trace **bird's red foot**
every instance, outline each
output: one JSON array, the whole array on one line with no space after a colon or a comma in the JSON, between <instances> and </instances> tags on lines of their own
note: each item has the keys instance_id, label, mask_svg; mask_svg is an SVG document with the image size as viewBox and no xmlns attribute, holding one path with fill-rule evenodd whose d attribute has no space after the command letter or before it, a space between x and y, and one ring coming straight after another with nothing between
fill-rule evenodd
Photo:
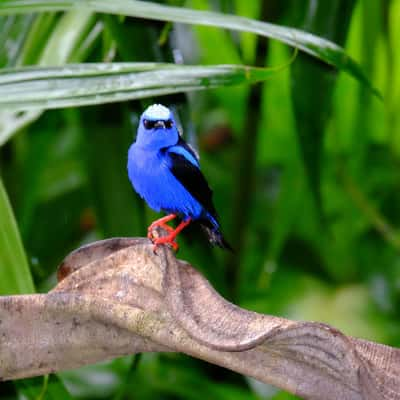
<instances>
[{"instance_id":1,"label":"bird's red foot","mask_svg":"<svg viewBox=\"0 0 400 400\"><path fill-rule=\"evenodd\" d=\"M179 248L179 246L176 242L175 239L180 232L188 225L190 224L191 220L190 218L185 221L183 221L174 229L166 225L168 228L169 234L165 236L154 238L153 235L149 236L153 243L154 244L153 251L156 252L157 247L162 244L169 244L176 252ZM166 220L165 219L160 223L155 226L160 226L165 225ZM173 215L175 216L173 217L167 220L167 221L177 217L173 214L163 218L171 217ZM154 222L159 222L159 220ZM154 224L153 223L150 227Z\"/></svg>"},{"instance_id":2,"label":"bird's red foot","mask_svg":"<svg viewBox=\"0 0 400 400\"><path fill-rule=\"evenodd\" d=\"M153 250L155 253L156 251L158 246L162 244L167 244L171 246L175 252L178 251L179 247L175 240L176 235L175 235L171 232L169 235L157 238L152 239L153 245L154 243Z\"/></svg>"},{"instance_id":3,"label":"bird's red foot","mask_svg":"<svg viewBox=\"0 0 400 400\"><path fill-rule=\"evenodd\" d=\"M167 222L172 220L176 218L176 214L170 214L166 216L155 221L148 227L148 231L147 236L151 241L154 237L152 232L156 227L160 227L169 232L173 232L174 230L173 228L166 224Z\"/></svg>"}]
</instances>

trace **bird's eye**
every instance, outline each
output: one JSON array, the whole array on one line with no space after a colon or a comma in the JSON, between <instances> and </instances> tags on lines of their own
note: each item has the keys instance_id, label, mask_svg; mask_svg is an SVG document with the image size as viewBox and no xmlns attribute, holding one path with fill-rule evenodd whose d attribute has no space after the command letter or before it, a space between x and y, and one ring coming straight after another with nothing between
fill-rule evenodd
<instances>
[{"instance_id":1,"label":"bird's eye","mask_svg":"<svg viewBox=\"0 0 400 400\"><path fill-rule=\"evenodd\" d=\"M165 127L168 129L172 128L173 124L173 121L171 119L167 119L169 120L165 121Z\"/></svg>"},{"instance_id":2,"label":"bird's eye","mask_svg":"<svg viewBox=\"0 0 400 400\"><path fill-rule=\"evenodd\" d=\"M144 119L143 122L144 127L147 129L152 129L154 126L154 122L146 119Z\"/></svg>"}]
</instances>

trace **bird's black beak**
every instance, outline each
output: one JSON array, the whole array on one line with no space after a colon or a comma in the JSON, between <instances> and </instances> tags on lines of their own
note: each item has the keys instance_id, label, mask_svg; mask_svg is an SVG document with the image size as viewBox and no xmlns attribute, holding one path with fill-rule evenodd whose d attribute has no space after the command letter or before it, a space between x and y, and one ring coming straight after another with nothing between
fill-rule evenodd
<instances>
[{"instance_id":1,"label":"bird's black beak","mask_svg":"<svg viewBox=\"0 0 400 400\"><path fill-rule=\"evenodd\" d=\"M157 128L165 128L165 122L161 120L158 120L154 123L154 127Z\"/></svg>"}]
</instances>

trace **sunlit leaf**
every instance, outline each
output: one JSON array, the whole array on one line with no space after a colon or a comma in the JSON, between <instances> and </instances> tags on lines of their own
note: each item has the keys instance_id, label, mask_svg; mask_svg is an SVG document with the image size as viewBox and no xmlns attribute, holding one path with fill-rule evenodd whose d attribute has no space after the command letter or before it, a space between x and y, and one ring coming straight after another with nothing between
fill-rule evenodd
<instances>
[{"instance_id":1,"label":"sunlit leaf","mask_svg":"<svg viewBox=\"0 0 400 400\"><path fill-rule=\"evenodd\" d=\"M45 68L24 68L0 71L0 108L18 110L45 109L106 103L168 94L244 83L251 83L267 79L279 69L257 68L233 65L201 66L179 66L172 64L142 63L99 63L95 64L78 64L61 67Z\"/></svg>"}]
</instances>

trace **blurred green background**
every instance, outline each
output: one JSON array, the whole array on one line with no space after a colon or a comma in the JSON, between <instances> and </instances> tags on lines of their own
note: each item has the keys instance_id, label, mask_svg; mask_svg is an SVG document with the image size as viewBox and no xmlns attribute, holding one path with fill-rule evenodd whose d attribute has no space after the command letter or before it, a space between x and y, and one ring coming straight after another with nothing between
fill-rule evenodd
<instances>
[{"instance_id":1,"label":"blurred green background","mask_svg":"<svg viewBox=\"0 0 400 400\"><path fill-rule=\"evenodd\" d=\"M400 50L397 44L400 33L400 0L276 0L272 1L209 0L168 1L159 3L234 14L306 30L341 45L359 63L384 100L348 74L281 43L251 33L97 13L84 9L36 14L0 15L0 68L11 68L29 65L62 65L68 62L153 61L202 65L221 64L280 67L263 82L96 106L13 113L0 109L0 137L4 143L0 149L0 294L45 292L55 285L55 268L69 251L85 243L114 236L143 236L154 215L134 194L126 174L127 149L134 138L140 113L151 103L160 102L173 108L184 130L184 137L200 152L202 168L212 188L224 233L236 251L232 254L208 246L205 238L181 235L179 256L195 265L225 297L245 308L299 320L315 320L329 323L345 333L399 347L400 343ZM40 378L0 383L1 399L283 399L297 398L221 368L177 354L145 354Z\"/></svg>"}]
</instances>

